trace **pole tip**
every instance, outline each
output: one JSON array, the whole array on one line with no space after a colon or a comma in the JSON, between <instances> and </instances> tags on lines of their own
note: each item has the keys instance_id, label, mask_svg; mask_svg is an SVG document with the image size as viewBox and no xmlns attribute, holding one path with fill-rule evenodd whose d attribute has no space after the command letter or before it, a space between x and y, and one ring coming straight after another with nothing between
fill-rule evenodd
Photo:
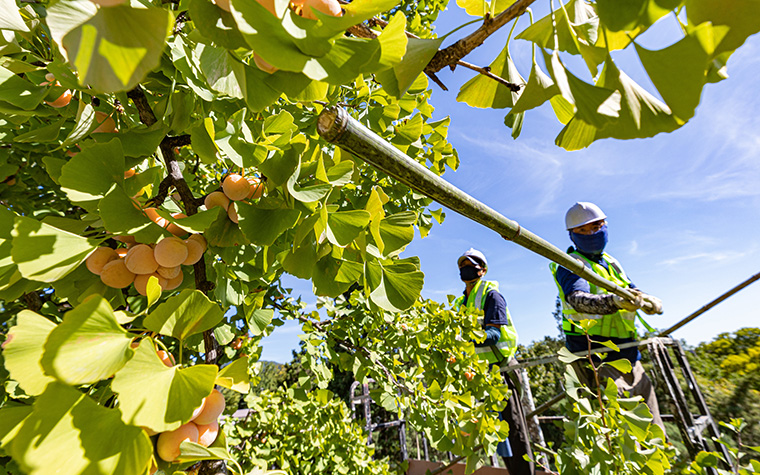
<instances>
[{"instance_id":1,"label":"pole tip","mask_svg":"<svg viewBox=\"0 0 760 475\"><path fill-rule=\"evenodd\" d=\"M319 135L329 142L334 143L343 133L346 129L348 118L347 112L342 108L335 106L330 106L322 111L318 117L317 128Z\"/></svg>"}]
</instances>

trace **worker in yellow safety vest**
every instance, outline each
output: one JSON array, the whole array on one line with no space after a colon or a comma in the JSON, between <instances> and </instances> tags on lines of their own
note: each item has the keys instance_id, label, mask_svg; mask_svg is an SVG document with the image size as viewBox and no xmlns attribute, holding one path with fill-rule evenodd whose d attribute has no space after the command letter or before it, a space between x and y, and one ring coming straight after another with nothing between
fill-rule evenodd
<instances>
[{"instance_id":1,"label":"worker in yellow safety vest","mask_svg":"<svg viewBox=\"0 0 760 475\"><path fill-rule=\"evenodd\" d=\"M648 330L654 331L637 313L639 309L650 315L662 313L662 304L659 299L638 290L628 277L619 262L604 251L608 240L607 217L599 207L592 203L577 202L566 212L565 223L573 245L567 251L596 274L622 287L634 291L635 299L631 301L614 294L587 281L555 263L551 263L550 267L559 291L563 317L562 325L567 347L571 352L585 352L588 348L588 339L576 322L587 319L597 320L597 324L590 328L588 333L592 340L592 349L604 347L601 342L612 342L618 346L638 340L635 322L637 317ZM663 427L653 386L640 362L641 354L636 346L607 353L606 362L627 358L633 367L631 373L622 373L612 366L605 365L600 368L600 377L613 379L621 396L627 393L643 397L653 416L653 422ZM589 374L578 374L589 383ZM595 362L601 361L595 356Z\"/></svg>"},{"instance_id":2,"label":"worker in yellow safety vest","mask_svg":"<svg viewBox=\"0 0 760 475\"><path fill-rule=\"evenodd\" d=\"M484 360L491 364L498 364L504 361L513 362L517 344L517 334L504 298L498 290L498 282L482 280L488 269L488 263L483 253L474 249L468 249L457 261L461 279L465 284L464 293L453 302L454 309L458 311L463 308L483 310L483 317L479 320L486 334L484 342L475 342L475 349L480 359ZM523 455L527 455L532 458L529 436L519 396L519 389L511 377L505 376L505 381L512 392L507 404L501 415L502 419L508 422L510 428L508 440L501 442L497 447L497 453L502 457L510 473L514 475L533 475L535 471L534 462L524 460Z\"/></svg>"}]
</instances>

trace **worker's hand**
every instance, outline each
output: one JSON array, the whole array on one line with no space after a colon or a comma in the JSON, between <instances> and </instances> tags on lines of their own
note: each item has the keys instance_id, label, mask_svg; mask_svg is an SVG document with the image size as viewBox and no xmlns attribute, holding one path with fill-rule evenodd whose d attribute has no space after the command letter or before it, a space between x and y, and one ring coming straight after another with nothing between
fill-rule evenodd
<instances>
[{"instance_id":1,"label":"worker's hand","mask_svg":"<svg viewBox=\"0 0 760 475\"><path fill-rule=\"evenodd\" d=\"M630 311L635 311L639 309L643 306L644 302L641 293L634 292L634 300L629 300L620 296L613 294L613 300L616 306L620 309Z\"/></svg>"},{"instance_id":2,"label":"worker's hand","mask_svg":"<svg viewBox=\"0 0 760 475\"><path fill-rule=\"evenodd\" d=\"M641 308L643 312L649 315L660 314L663 314L662 304L661 300L656 297L643 293L640 294L640 295L644 303Z\"/></svg>"}]
</instances>

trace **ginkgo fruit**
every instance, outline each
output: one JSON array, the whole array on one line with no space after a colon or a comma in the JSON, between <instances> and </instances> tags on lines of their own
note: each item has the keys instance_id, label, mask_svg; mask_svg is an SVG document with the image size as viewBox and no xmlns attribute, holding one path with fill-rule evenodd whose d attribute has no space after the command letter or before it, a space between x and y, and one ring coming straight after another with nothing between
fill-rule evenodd
<instances>
[{"instance_id":1,"label":"ginkgo fruit","mask_svg":"<svg viewBox=\"0 0 760 475\"><path fill-rule=\"evenodd\" d=\"M247 199L257 199L261 197L263 193L264 189L264 185L258 177L252 177L247 179L249 183L250 189Z\"/></svg>"},{"instance_id":2,"label":"ginkgo fruit","mask_svg":"<svg viewBox=\"0 0 760 475\"><path fill-rule=\"evenodd\" d=\"M188 250L187 246L183 240L175 236L165 238L157 243L154 252L154 256L157 263L163 267L175 267L180 265L188 258Z\"/></svg>"},{"instance_id":3,"label":"ginkgo fruit","mask_svg":"<svg viewBox=\"0 0 760 475\"><path fill-rule=\"evenodd\" d=\"M136 174L136 172L133 167L132 169L126 170L124 173L124 177L125 179L130 178Z\"/></svg>"},{"instance_id":4,"label":"ginkgo fruit","mask_svg":"<svg viewBox=\"0 0 760 475\"><path fill-rule=\"evenodd\" d=\"M85 262L87 269L94 274L100 275L103 268L108 262L119 258L116 250L106 247L97 247L87 258Z\"/></svg>"},{"instance_id":5,"label":"ginkgo fruit","mask_svg":"<svg viewBox=\"0 0 760 475\"><path fill-rule=\"evenodd\" d=\"M204 204L207 210L213 209L215 207L222 207L226 212L228 208L230 203L230 199L224 193L219 191L215 191L206 196L204 200Z\"/></svg>"},{"instance_id":6,"label":"ginkgo fruit","mask_svg":"<svg viewBox=\"0 0 760 475\"><path fill-rule=\"evenodd\" d=\"M257 2L265 8L271 13L276 16L277 16L275 8L275 0L256 0Z\"/></svg>"},{"instance_id":7,"label":"ginkgo fruit","mask_svg":"<svg viewBox=\"0 0 760 475\"><path fill-rule=\"evenodd\" d=\"M67 106L71 102L72 98L72 92L66 88L58 98L53 101L46 101L45 103L50 106L56 108L62 108Z\"/></svg>"},{"instance_id":8,"label":"ginkgo fruit","mask_svg":"<svg viewBox=\"0 0 760 475\"><path fill-rule=\"evenodd\" d=\"M159 358L164 365L168 367L173 367L175 364L174 359L172 354L164 350L158 350L156 353Z\"/></svg>"},{"instance_id":9,"label":"ginkgo fruit","mask_svg":"<svg viewBox=\"0 0 760 475\"><path fill-rule=\"evenodd\" d=\"M220 8L228 12L232 11L231 10L230 8L230 4L229 0L212 0L212 2Z\"/></svg>"},{"instance_id":10,"label":"ginkgo fruit","mask_svg":"<svg viewBox=\"0 0 760 475\"><path fill-rule=\"evenodd\" d=\"M317 20L317 17L312 8L324 14L337 17L342 15L342 10L340 4L337 0L292 0L291 4L295 7L296 13L305 18L313 20Z\"/></svg>"},{"instance_id":11,"label":"ginkgo fruit","mask_svg":"<svg viewBox=\"0 0 760 475\"><path fill-rule=\"evenodd\" d=\"M225 400L223 395L219 390L215 389L203 400L202 410L193 420L196 424L201 425L209 424L217 420L218 418L223 412L225 408Z\"/></svg>"},{"instance_id":12,"label":"ginkgo fruit","mask_svg":"<svg viewBox=\"0 0 760 475\"><path fill-rule=\"evenodd\" d=\"M163 291L164 286L169 280L164 278L157 273L151 274L142 274L136 275L134 282L134 286L137 292L141 295L146 296L147 294L147 287L150 277L155 277L158 281L160 287ZM161 285L163 281L163 285Z\"/></svg>"},{"instance_id":13,"label":"ginkgo fruit","mask_svg":"<svg viewBox=\"0 0 760 475\"><path fill-rule=\"evenodd\" d=\"M92 132L95 133L113 133L118 132L114 119L106 113L99 111L95 111L95 120L98 125Z\"/></svg>"},{"instance_id":14,"label":"ginkgo fruit","mask_svg":"<svg viewBox=\"0 0 760 475\"><path fill-rule=\"evenodd\" d=\"M183 261L182 265L193 265L198 262L201 258L205 249L205 245L195 239L188 238L185 242L188 250L187 258Z\"/></svg>"},{"instance_id":15,"label":"ginkgo fruit","mask_svg":"<svg viewBox=\"0 0 760 475\"><path fill-rule=\"evenodd\" d=\"M173 279L169 279L165 286L162 286L163 290L173 290L177 288L182 284L184 278L184 274L181 270L180 273L174 278Z\"/></svg>"},{"instance_id":16,"label":"ginkgo fruit","mask_svg":"<svg viewBox=\"0 0 760 475\"><path fill-rule=\"evenodd\" d=\"M167 228L169 221L159 215L156 208L150 207L146 207L148 208L143 209L144 214L148 217L148 219L163 228Z\"/></svg>"},{"instance_id":17,"label":"ginkgo fruit","mask_svg":"<svg viewBox=\"0 0 760 475\"><path fill-rule=\"evenodd\" d=\"M172 279L176 277L181 271L181 266L168 267L158 266L157 273L162 277L166 279Z\"/></svg>"},{"instance_id":18,"label":"ginkgo fruit","mask_svg":"<svg viewBox=\"0 0 760 475\"><path fill-rule=\"evenodd\" d=\"M207 248L207 242L203 235L199 234L192 234L192 235L188 237L187 241L196 241L202 246L204 253Z\"/></svg>"},{"instance_id":19,"label":"ginkgo fruit","mask_svg":"<svg viewBox=\"0 0 760 475\"><path fill-rule=\"evenodd\" d=\"M187 423L174 430L161 433L158 437L157 442L157 450L159 457L165 461L170 462L176 460L180 454L180 444L184 441L198 442L199 432L197 426L192 423Z\"/></svg>"},{"instance_id":20,"label":"ginkgo fruit","mask_svg":"<svg viewBox=\"0 0 760 475\"><path fill-rule=\"evenodd\" d=\"M232 222L237 224L239 221L239 219L236 207L237 206L231 205L228 209L227 213L229 218Z\"/></svg>"},{"instance_id":21,"label":"ginkgo fruit","mask_svg":"<svg viewBox=\"0 0 760 475\"><path fill-rule=\"evenodd\" d=\"M127 268L134 274L152 274L157 270L159 265L154 256L154 250L149 246L145 244L138 244L131 247L127 253L124 259Z\"/></svg>"},{"instance_id":22,"label":"ginkgo fruit","mask_svg":"<svg viewBox=\"0 0 760 475\"><path fill-rule=\"evenodd\" d=\"M224 193L230 200L237 201L245 199L248 195L250 188L249 182L245 178L238 174L231 174L223 180L222 188Z\"/></svg>"},{"instance_id":23,"label":"ginkgo fruit","mask_svg":"<svg viewBox=\"0 0 760 475\"><path fill-rule=\"evenodd\" d=\"M106 285L113 288L125 288L131 284L135 278L135 273L132 272L126 267L124 259L116 259L118 260L113 260L104 265L100 274L101 281Z\"/></svg>"},{"instance_id":24,"label":"ginkgo fruit","mask_svg":"<svg viewBox=\"0 0 760 475\"><path fill-rule=\"evenodd\" d=\"M166 228L170 233L174 235L180 237L185 237L188 233L187 231L175 224L170 222ZM172 217L177 219L186 218L187 216L182 213L172 213Z\"/></svg>"},{"instance_id":25,"label":"ginkgo fruit","mask_svg":"<svg viewBox=\"0 0 760 475\"><path fill-rule=\"evenodd\" d=\"M269 74L273 74L274 72L278 71L278 68L274 66L269 63L256 53L254 53L253 61L256 66L261 70Z\"/></svg>"},{"instance_id":26,"label":"ginkgo fruit","mask_svg":"<svg viewBox=\"0 0 760 475\"><path fill-rule=\"evenodd\" d=\"M218 435L219 427L218 421L214 421L210 424L200 425L196 424L198 429L199 435L198 443L206 447L210 446L216 439Z\"/></svg>"}]
</instances>

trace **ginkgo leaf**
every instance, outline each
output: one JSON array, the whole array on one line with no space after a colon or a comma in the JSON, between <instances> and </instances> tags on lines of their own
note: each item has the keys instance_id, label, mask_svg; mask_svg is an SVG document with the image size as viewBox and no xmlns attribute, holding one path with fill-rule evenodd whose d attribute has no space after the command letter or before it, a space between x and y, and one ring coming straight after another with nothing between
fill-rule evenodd
<instances>
[{"instance_id":1,"label":"ginkgo leaf","mask_svg":"<svg viewBox=\"0 0 760 475\"><path fill-rule=\"evenodd\" d=\"M9 451L15 461L30 475L44 475L60 472L63 466L67 473L82 473L128 475L148 472L153 446L146 432L140 428L122 423L119 409L108 409L99 405L88 396L60 382L52 382L34 403L33 411L23 423L11 445Z\"/></svg>"},{"instance_id":2,"label":"ginkgo leaf","mask_svg":"<svg viewBox=\"0 0 760 475\"><path fill-rule=\"evenodd\" d=\"M110 377L120 369L134 355L130 345L133 337L121 327L109 303L101 296L96 294L89 297L64 315L62 323L52 330L44 346L44 352L41 362L45 372L68 384L75 385L93 383Z\"/></svg>"},{"instance_id":3,"label":"ginkgo leaf","mask_svg":"<svg viewBox=\"0 0 760 475\"><path fill-rule=\"evenodd\" d=\"M180 340L184 340L189 336L211 329L221 321L224 313L217 303L212 301L199 290L186 289L162 303L145 318L144 323L145 327L159 334L171 336Z\"/></svg>"},{"instance_id":4,"label":"ginkgo leaf","mask_svg":"<svg viewBox=\"0 0 760 475\"><path fill-rule=\"evenodd\" d=\"M38 395L42 393L47 385L55 379L44 373L40 361L43 354L43 346L50 333L57 325L43 316L28 310L22 310L17 316L17 322L9 331L3 351L4 364L13 379L18 382L22 389L29 395Z\"/></svg>"},{"instance_id":5,"label":"ginkgo leaf","mask_svg":"<svg viewBox=\"0 0 760 475\"><path fill-rule=\"evenodd\" d=\"M134 356L114 377L112 388L119 396L122 420L127 424L150 428L157 433L172 430L189 421L195 409L201 406L202 399L211 394L217 374L217 367L213 365L197 364L184 369L180 366L167 367L161 362L150 339L143 339L135 352Z\"/></svg>"}]
</instances>

